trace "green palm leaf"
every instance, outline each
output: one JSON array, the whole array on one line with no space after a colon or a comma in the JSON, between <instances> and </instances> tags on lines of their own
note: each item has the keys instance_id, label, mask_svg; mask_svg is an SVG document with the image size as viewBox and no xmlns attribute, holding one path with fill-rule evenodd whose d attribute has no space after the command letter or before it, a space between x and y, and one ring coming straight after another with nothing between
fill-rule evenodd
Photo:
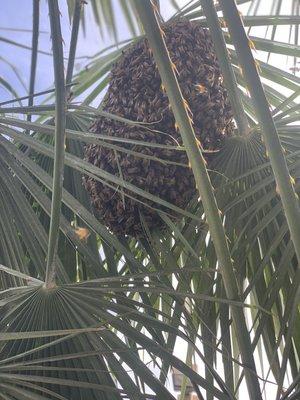
<instances>
[{"instance_id":1,"label":"green palm leaf","mask_svg":"<svg viewBox=\"0 0 300 400\"><path fill-rule=\"evenodd\" d=\"M180 8L172 1L167 3L175 10L171 19L188 18L210 29L235 116L236 128L206 170L193 138L191 125L184 123L186 115L168 60L160 62L166 54L150 2L126 1L67 1L71 29L68 62L64 65L61 40L58 1L49 2L55 72L55 89L35 90L38 86L36 71L41 55L53 56L38 44L39 16L38 1L33 0L32 45L2 35L0 42L28 50L28 82L24 82L23 75L7 57L1 59L28 91L28 95L17 95L18 83L1 76L0 83L13 98L0 104L0 399L138 399L173 399L177 397L169 386L170 371L175 368L182 373L181 398L187 393L190 382L200 399L245 399L244 378L248 381L250 398L260 399L265 386L269 392L277 384L277 400L297 399L299 395L299 365L300 350L298 296L300 279L298 261L298 203L300 171L299 77L296 72L299 53L298 27L300 22L298 2L293 0L291 12L279 0L269 1L269 11L260 0L221 1L217 4L210 0L188 1ZM103 111L101 101L109 83L112 66L132 44L144 37L138 17L146 10L148 15L142 21L168 93L172 92L172 108L181 125L184 144L165 145L89 132L90 125L99 116L143 130L153 130L152 126ZM121 154L166 164L172 162L142 153L143 148L168 149L189 154L202 199L195 196L186 209L181 209L125 180L122 173L117 176L84 161L85 144L100 145ZM113 235L94 211L82 183L83 174L88 174L116 191L156 210L166 227L162 231L150 229L142 213L140 217L145 235L142 239ZM114 43L83 59L79 70L74 73L78 41L92 15L100 31L100 39L110 35ZM128 25L129 39L123 40L118 24L120 13ZM243 18L244 31L235 8L235 3L249 11ZM227 287L236 281L236 292L230 294ZM165 13L168 4L160 1L161 14ZM282 66L271 64L281 54ZM290 30L286 38L279 35L282 29ZM251 59L249 45L257 50ZM201 367L196 371L191 367L195 362ZM215 203L221 211L221 218L214 207ZM226 279L224 268L233 279ZM170 133L154 131L158 136ZM253 363L251 371L245 359Z\"/></svg>"}]
</instances>

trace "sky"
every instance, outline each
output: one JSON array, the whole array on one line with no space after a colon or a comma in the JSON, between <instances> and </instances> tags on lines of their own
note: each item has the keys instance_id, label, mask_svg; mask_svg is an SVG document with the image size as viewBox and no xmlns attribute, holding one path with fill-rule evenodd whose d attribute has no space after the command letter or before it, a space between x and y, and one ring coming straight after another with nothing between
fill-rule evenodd
<instances>
[{"instance_id":1,"label":"sky","mask_svg":"<svg viewBox=\"0 0 300 400\"><path fill-rule=\"evenodd\" d=\"M28 88L30 72L30 59L31 51L17 47L2 41L1 38L6 38L27 46L31 47L32 13L32 0L11 0L1 4L0 23L0 76L9 82L13 82L15 89L20 97L27 94L25 89L10 66L5 62L7 61L16 67L22 79ZM87 60L79 58L83 56L91 56L114 42L107 32L101 37L99 29L91 12L91 8L88 3L85 8L87 22L85 35L80 29L76 55L77 57L75 64L75 72L80 70L84 65ZM39 53L36 77L36 91L41 91L51 87L53 80L53 69L51 56ZM40 23L39 50L51 53L51 43L49 22L48 15L48 6L46 0L40 0ZM66 57L68 53L71 31L71 27L68 15L67 4L67 0L59 0L59 4L61 15L61 20L62 34L64 42L64 53ZM125 22L117 0L112 0L116 16L118 31L118 36L120 41L130 38L131 34ZM10 99L12 97L10 93L0 85L0 102ZM163 11L166 16L173 14L174 9L167 0ZM27 32L7 30L6 28L15 29L28 30Z\"/></svg>"},{"instance_id":2,"label":"sky","mask_svg":"<svg viewBox=\"0 0 300 400\"><path fill-rule=\"evenodd\" d=\"M30 50L23 49L4 42L3 38L9 39L30 47L31 43L32 15L32 0L9 0L1 3L0 24L0 77L12 83L19 96L26 96L30 73ZM82 56L91 56L114 42L107 33L104 37L100 36L99 29L94 21L89 4L86 8L87 17L86 34L80 31L77 49L77 59L75 63L75 72L80 70L84 65L86 61ZM51 55L39 54L36 77L36 86L35 91L43 91L53 86L53 68ZM46 0L40 0L40 24L39 49L51 53L51 42L48 15L48 6ZM70 22L68 17L67 0L59 0L61 15L61 23L64 42L64 55L68 55L71 30ZM130 38L130 33L118 6L118 1L112 0L116 13L119 41ZM286 57L275 55L271 57L270 62L287 70L291 68L286 63ZM174 11L168 0L161 0L162 10L165 17L171 16ZM268 14L271 8L272 0L262 0L259 14ZM289 32L286 28L280 28L275 39L283 41L287 40ZM11 99L12 95L0 84L0 102ZM290 13L291 0L285 0L282 14ZM185 345L181 342L176 349L177 354L180 358L185 352ZM16 67L25 86L21 83L7 61ZM250 33L264 36L265 28L256 28ZM274 390L271 386L267 386L269 393L267 400L271 400ZM261 52L260 57L265 60L267 55ZM247 5L240 9L246 14ZM179 0L178 3L185 4L188 0ZM22 30L22 31L7 30L6 28ZM268 36L272 33L270 29ZM247 396L242 400L247 400Z\"/></svg>"},{"instance_id":3,"label":"sky","mask_svg":"<svg viewBox=\"0 0 300 400\"><path fill-rule=\"evenodd\" d=\"M4 42L3 38L9 39L30 47L31 43L32 15L32 0L11 0L1 3L0 24L0 77L11 83L19 96L26 96L29 82L30 70L30 50L23 49ZM79 57L92 55L114 42L107 32L102 38L91 11L91 7L88 3L85 7L86 19L86 33L80 30L76 54L75 73L84 67L87 60ZM36 76L36 86L35 91L41 91L52 87L53 79L53 68L51 56L39 53ZM46 0L40 0L40 23L39 50L51 53L51 43L48 13L48 6ZM61 23L64 42L64 53L67 58L69 46L71 30L66 0L58 0L61 13ZM117 22L119 40L129 39L131 35L121 12L118 0L112 0ZM161 4L161 9L166 19L174 13L175 9L171 6L171 1L163 0ZM273 0L263 0L258 10L259 14L266 14L270 13ZM279 27L275 40L281 40L288 37L288 27ZM275 65L280 63L282 67L288 70L289 66L285 64L281 56L273 55L269 61ZM11 99L12 95L0 84L0 102ZM291 0L285 0L282 13L287 15L290 11ZM251 35L264 36L265 28L253 28ZM25 86L19 80L8 62L16 68ZM241 11L246 15L248 5L241 6ZM188 0L177 0L178 4L183 5ZM266 53L261 53L262 60L266 60ZM10 29L28 30L26 31L15 31ZM271 35L270 29L267 36Z\"/></svg>"}]
</instances>

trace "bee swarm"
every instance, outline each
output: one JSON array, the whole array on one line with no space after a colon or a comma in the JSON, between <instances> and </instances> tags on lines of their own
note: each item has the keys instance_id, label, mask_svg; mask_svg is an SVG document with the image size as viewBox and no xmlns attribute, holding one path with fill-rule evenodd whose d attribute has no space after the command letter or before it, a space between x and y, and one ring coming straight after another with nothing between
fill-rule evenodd
<instances>
[{"instance_id":1,"label":"bee swarm","mask_svg":"<svg viewBox=\"0 0 300 400\"><path fill-rule=\"evenodd\" d=\"M129 49L125 50L112 69L109 87L103 103L103 110L116 115L141 123L147 123L144 128L102 117L96 120L91 129L95 133L168 146L175 146L182 143L166 93L162 86L160 76L147 40L143 39L133 44ZM195 21L180 20L163 25L165 39L172 62L175 66L177 77L183 96L186 101L196 135L204 150L219 150L224 138L230 135L233 129L232 114L226 90L222 83L222 77L208 29L203 28ZM100 168L123 179L128 182L179 207L184 209L196 193L195 182L184 151L133 144L112 142L123 147L125 151L118 151L94 144L87 145L85 149L85 159ZM144 221L150 229L163 227L164 223L154 208L159 208L170 213L171 211L129 191L113 185L109 186L85 175L84 183L100 219L116 234L126 234L136 237L145 235ZM146 156L157 157L162 161L150 159ZM138 152L142 156L132 155L130 151Z\"/></svg>"}]
</instances>

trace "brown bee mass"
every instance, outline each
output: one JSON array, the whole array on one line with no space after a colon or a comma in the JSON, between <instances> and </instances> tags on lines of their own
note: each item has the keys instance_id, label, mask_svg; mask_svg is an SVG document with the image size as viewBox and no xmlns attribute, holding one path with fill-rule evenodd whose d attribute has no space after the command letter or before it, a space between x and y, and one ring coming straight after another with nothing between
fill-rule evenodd
<instances>
[{"instance_id":1,"label":"brown bee mass","mask_svg":"<svg viewBox=\"0 0 300 400\"><path fill-rule=\"evenodd\" d=\"M152 147L138 144L113 142L123 147L125 152L93 144L86 146L85 157L89 162L110 173L120 177L134 185L179 207L184 209L196 193L195 182L185 152L168 148L182 143L166 93L162 86L160 76L147 40L143 39L135 43L125 51L112 68L109 88L103 103L103 110L116 115L141 123L147 123L144 128L102 117L96 120L91 129L95 133L163 145L166 147ZM167 47L171 58L175 66L177 77L182 93L190 111L196 136L205 150L218 150L226 136L230 135L233 129L232 115L226 91L222 83L222 77L208 29L201 28L196 21L181 20L163 25ZM154 208L158 208L173 213L151 201L120 187L99 182L88 176L84 176L84 184L90 195L93 204L101 219L115 234L126 234L136 237L145 235L145 222L150 230L156 227L163 227L163 222ZM161 159L156 161L153 157Z\"/></svg>"}]
</instances>

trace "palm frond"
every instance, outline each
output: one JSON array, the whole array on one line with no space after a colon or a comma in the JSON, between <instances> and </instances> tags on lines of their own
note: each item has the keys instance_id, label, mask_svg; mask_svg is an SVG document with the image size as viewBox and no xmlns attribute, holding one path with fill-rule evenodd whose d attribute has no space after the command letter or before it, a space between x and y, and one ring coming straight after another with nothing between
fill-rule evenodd
<instances>
[{"instance_id":1,"label":"palm frond","mask_svg":"<svg viewBox=\"0 0 300 400\"><path fill-rule=\"evenodd\" d=\"M204 166L189 124L180 125L184 146L175 142L168 146L139 139L122 138L89 132L90 124L100 116L141 130L152 130L155 135L167 135L150 126L103 110L101 102L109 81L111 68L128 48L144 37L137 15L149 11L142 21L170 99L175 117L186 123L186 112L174 81L167 55L150 2L126 1L92 1L88 4L75 0L68 0L68 11L72 26L65 83L59 28L58 2L51 2L52 35L57 71L55 89L40 90L35 72L41 55L53 56L37 44L38 22L38 0L35 4L31 45L2 36L2 43L28 50L28 81L21 85L30 88L27 95L17 95L18 83L1 76L0 84L11 94L11 99L0 104L0 399L176 399L170 384L170 371L175 368L182 374L181 399L192 386L200 399L245 399L245 376L252 381L252 397L261 398L268 389L267 398L284 399L296 399L299 394L298 362L300 354L298 295L299 280L297 232L298 216L290 212L291 204L298 208L300 169L299 78L296 68L299 55L298 30L300 20L298 2L291 0L291 13L279 0L270 1L262 16L260 0L236 0L238 6L248 6L248 14L243 17L243 29L233 1L189 1L181 8L177 8L171 20L182 18L198 21L199 25L210 29L234 110L237 128L215 155L207 171ZM85 144L100 145L119 154L126 152L133 157L160 163L173 162L144 154L141 149L158 148L187 153L191 158L201 197L195 196L186 209L181 209L125 180L123 174L114 175L83 160ZM164 222L165 230L150 229L142 213L140 217L145 235L141 238L113 235L94 210L81 181L85 173L143 205L152 206ZM74 72L78 39L93 15L103 37L108 33L114 43L83 59L80 69ZM46 273L49 256L49 234L57 247L50 246L50 260L55 258L56 286L45 288ZM121 38L116 17L121 13L128 26L128 39ZM19 81L24 79L15 65L5 58L4 62ZM256 375L245 361L245 352L255 362ZM236 314L248 321L236 330ZM228 281L236 283L236 293L228 293ZM52 210L58 223L50 229ZM289 28L289 35L283 38L278 33ZM280 66L272 61L279 56L284 60ZM160 1L160 11L163 16L166 4ZM232 279L225 276L226 265ZM63 186L57 185L63 173ZM241 33L237 40L235 32L238 28ZM232 24L234 14L239 23ZM198 372L191 367L198 363ZM223 214L220 218L216 204ZM174 220L172 212L180 216Z\"/></svg>"}]
</instances>

